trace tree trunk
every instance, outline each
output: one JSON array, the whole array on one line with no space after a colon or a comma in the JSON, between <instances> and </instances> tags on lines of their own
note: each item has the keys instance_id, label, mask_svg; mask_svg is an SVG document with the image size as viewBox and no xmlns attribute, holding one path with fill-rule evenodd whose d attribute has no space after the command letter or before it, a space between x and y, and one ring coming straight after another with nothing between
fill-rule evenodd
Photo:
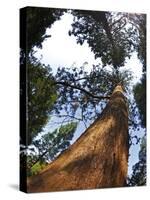
<instances>
[{"instance_id":1,"label":"tree trunk","mask_svg":"<svg viewBox=\"0 0 150 200\"><path fill-rule=\"evenodd\" d=\"M89 189L111 187L118 187L125 186L127 174L128 158L128 113L127 109L126 102L121 85L118 85L114 90L106 107L99 118L82 134L76 142L72 145L54 161L47 166L41 173L32 177L28 179L28 192L38 192L57 191L68 190L85 189Z\"/></svg>"}]
</instances>

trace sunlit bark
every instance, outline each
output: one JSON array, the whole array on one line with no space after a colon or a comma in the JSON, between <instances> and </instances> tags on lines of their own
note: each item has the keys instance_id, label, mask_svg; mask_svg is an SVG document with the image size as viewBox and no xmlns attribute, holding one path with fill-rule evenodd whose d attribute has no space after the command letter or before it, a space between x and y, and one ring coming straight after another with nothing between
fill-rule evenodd
<instances>
[{"instance_id":1,"label":"sunlit bark","mask_svg":"<svg viewBox=\"0 0 150 200\"><path fill-rule=\"evenodd\" d=\"M47 166L40 174L32 177L28 181L28 192L39 192L80 189L88 189L110 187L120 187L125 185L127 173L128 157L128 113L127 109L126 102L121 85L118 85L114 90L106 107L99 118L84 132L78 140L63 153L54 161Z\"/></svg>"}]
</instances>

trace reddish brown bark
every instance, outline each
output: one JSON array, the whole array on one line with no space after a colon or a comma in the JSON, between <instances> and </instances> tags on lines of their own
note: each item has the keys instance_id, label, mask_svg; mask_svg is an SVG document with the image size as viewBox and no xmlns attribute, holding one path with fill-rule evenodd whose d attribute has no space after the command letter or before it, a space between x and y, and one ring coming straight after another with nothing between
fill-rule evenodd
<instances>
[{"instance_id":1,"label":"reddish brown bark","mask_svg":"<svg viewBox=\"0 0 150 200\"><path fill-rule=\"evenodd\" d=\"M28 183L28 192L40 192L53 191L68 190L85 189L89 189L109 187L119 187L124 186L126 179L127 174L128 156L128 113L125 99L122 88L119 84L113 92L108 103L106 107L99 118L84 132L78 140L63 153L54 161L47 166L40 174L29 178Z\"/></svg>"}]
</instances>

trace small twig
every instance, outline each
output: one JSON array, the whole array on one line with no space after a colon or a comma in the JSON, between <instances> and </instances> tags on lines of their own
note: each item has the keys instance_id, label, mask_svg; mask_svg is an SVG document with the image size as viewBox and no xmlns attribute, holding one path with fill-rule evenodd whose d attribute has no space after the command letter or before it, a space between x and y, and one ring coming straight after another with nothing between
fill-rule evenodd
<instances>
[{"instance_id":1,"label":"small twig","mask_svg":"<svg viewBox=\"0 0 150 200\"><path fill-rule=\"evenodd\" d=\"M76 119L77 120L81 121L83 120L74 116L68 115L58 115L58 117L63 117L67 118L67 117ZM56 114L56 116L57 116L57 115Z\"/></svg>"}]
</instances>

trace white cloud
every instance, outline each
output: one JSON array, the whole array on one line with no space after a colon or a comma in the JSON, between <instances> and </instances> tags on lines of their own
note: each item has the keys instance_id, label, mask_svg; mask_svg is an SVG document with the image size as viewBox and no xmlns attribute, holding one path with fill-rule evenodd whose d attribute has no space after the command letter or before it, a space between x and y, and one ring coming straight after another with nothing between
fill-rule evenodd
<instances>
[{"instance_id":1,"label":"white cloud","mask_svg":"<svg viewBox=\"0 0 150 200\"><path fill-rule=\"evenodd\" d=\"M125 68L131 71L132 71L133 75L133 83L135 83L139 81L142 75L142 65L140 61L137 57L137 53L134 52L131 57L131 58L126 60Z\"/></svg>"},{"instance_id":2,"label":"white cloud","mask_svg":"<svg viewBox=\"0 0 150 200\"><path fill-rule=\"evenodd\" d=\"M94 55L91 51L86 41L81 47L81 45L76 43L76 38L73 36L69 37L68 34L68 30L71 29L71 24L73 20L73 16L70 14L64 14L61 20L55 22L51 28L47 30L47 34L53 36L43 42L43 47L42 49L37 51L36 56L39 57L42 55L42 62L46 64L50 64L51 66L54 70L55 71L57 67L62 66L68 67L72 66L73 63L76 63L77 68L78 67L82 66L84 62L89 62L86 66L86 70L88 71L92 68L92 64L96 64L100 62L100 59L94 60Z\"/></svg>"}]
</instances>

